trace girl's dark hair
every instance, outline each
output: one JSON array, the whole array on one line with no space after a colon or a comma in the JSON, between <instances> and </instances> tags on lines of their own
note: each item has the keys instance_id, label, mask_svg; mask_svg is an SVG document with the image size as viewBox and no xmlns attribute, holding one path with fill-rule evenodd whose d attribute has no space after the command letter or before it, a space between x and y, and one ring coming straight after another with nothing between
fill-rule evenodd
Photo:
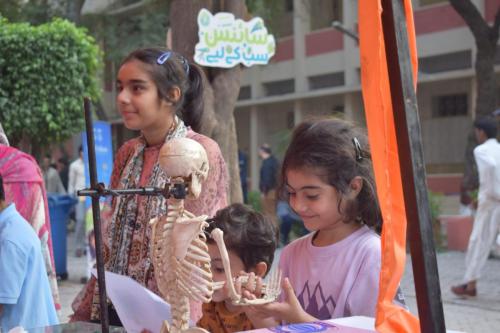
<instances>
[{"instance_id":1,"label":"girl's dark hair","mask_svg":"<svg viewBox=\"0 0 500 333\"><path fill-rule=\"evenodd\" d=\"M276 225L261 213L257 212L243 204L236 203L218 211L213 219L209 220L210 223L207 232L211 232L214 228L218 228L222 230L224 234L224 241L227 249L235 252L242 261L247 271L253 268L260 262L265 262L267 265L267 273L271 267L278 242L278 233ZM208 238L208 243L214 243L214 239Z\"/></svg>"},{"instance_id":2,"label":"girl's dark hair","mask_svg":"<svg viewBox=\"0 0 500 333\"><path fill-rule=\"evenodd\" d=\"M282 166L281 176L282 186L286 188L287 181L286 174L288 170L306 168L311 169L326 183L336 188L339 194L338 208L343 217L344 222L356 221L375 228L379 232L382 226L382 220L377 198L367 137L365 133L351 123L340 119L322 119L306 121L298 125L294 130L291 142L286 152ZM362 177L363 185L359 194L353 199L348 199L345 195L349 192L351 180L357 176ZM342 200L346 200L345 210L341 212L341 204Z\"/></svg>"},{"instance_id":3,"label":"girl's dark hair","mask_svg":"<svg viewBox=\"0 0 500 333\"><path fill-rule=\"evenodd\" d=\"M146 69L157 87L159 97L167 101L172 102L169 98L169 93L172 88L176 86L180 89L181 93L180 99L174 103L176 114L189 126L195 131L199 132L201 125L201 119L204 107L203 98L204 87L206 80L204 73L200 67L190 62L180 54L164 48L145 48L136 50L129 54L124 60L121 65L133 60L138 60L148 65ZM162 57L167 60L160 64L158 60ZM164 56L167 52L171 52L169 56Z\"/></svg>"}]
</instances>

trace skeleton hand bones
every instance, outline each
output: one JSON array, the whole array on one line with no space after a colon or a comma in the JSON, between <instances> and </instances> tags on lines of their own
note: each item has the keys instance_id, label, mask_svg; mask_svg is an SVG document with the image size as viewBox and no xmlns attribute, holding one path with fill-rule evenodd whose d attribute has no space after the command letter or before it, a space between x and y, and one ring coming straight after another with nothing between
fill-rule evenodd
<instances>
[{"instance_id":1,"label":"skeleton hand bones","mask_svg":"<svg viewBox=\"0 0 500 333\"><path fill-rule=\"evenodd\" d=\"M242 296L242 294L237 292L235 284L242 285L247 284L246 287L251 290L255 290L255 280L251 281L248 286L249 278L247 275L240 276L234 279L231 275L231 271L229 257L223 238L223 233L220 229L216 228L211 232L211 236L215 241L219 249L226 277L226 281L216 282L213 283L213 289L219 289L227 285L230 298L233 305L256 305L269 303L275 301L281 292L281 281L282 275L280 270L276 269L271 273L267 283L263 285L263 297L252 299L247 298Z\"/></svg>"}]
</instances>

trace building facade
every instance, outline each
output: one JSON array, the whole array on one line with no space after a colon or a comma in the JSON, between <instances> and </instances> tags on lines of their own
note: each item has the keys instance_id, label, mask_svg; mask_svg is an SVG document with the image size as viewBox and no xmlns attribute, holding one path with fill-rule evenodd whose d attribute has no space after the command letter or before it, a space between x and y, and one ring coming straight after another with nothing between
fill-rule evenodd
<instances>
[{"instance_id":1,"label":"building facade","mask_svg":"<svg viewBox=\"0 0 500 333\"><path fill-rule=\"evenodd\" d=\"M313 116L338 116L361 124L365 123L361 89L359 52L358 43L354 38L334 28L332 22L340 22L344 28L356 34L358 1L348 0L317 0L311 1L292 0L283 2L283 13L279 18L279 27L276 53L269 65L246 68L243 75L240 94L235 112L239 148L248 154L250 167L250 189L258 189L258 173L260 162L258 158L258 147L265 142L269 143L279 155L283 153L290 130L303 119ZM475 89L476 83L474 68L476 47L473 36L465 23L446 0L413 0L419 62L419 72L417 93L425 159L428 173L462 173L464 149L474 116ZM490 24L499 6L500 0L472 0ZM500 83L500 52L497 52L495 72Z\"/></svg>"},{"instance_id":2,"label":"building facade","mask_svg":"<svg viewBox=\"0 0 500 333\"><path fill-rule=\"evenodd\" d=\"M283 0L276 2L280 10L268 24L277 38L277 52L268 65L244 68L240 93L235 112L239 148L248 155L249 167L249 188L257 191L260 162L257 148L263 143L269 143L279 158L284 152L291 129L302 120L312 116L337 116L365 125L360 76L359 47L355 39L333 27L333 22L337 22L348 31L357 34L357 6L367 0ZM467 25L446 0L412 0L417 38L419 65L417 94L427 174L440 174L439 182L445 179L454 179L454 184L450 187L448 182L438 188L448 187L448 193L458 191L458 183L463 169L464 149L474 116L476 93L476 81L474 69L476 47L474 39ZM102 105L113 125L113 144L117 146L136 134L125 129L116 112L114 83L115 75L113 64L107 63L105 69L104 91ZM141 12L148 2L143 0L106 0L106 13L115 17L132 15ZM500 0L472 0L482 15L491 24L500 5ZM498 46L495 71L500 84L500 46ZM90 6L97 0L86 0L89 13L103 11Z\"/></svg>"}]
</instances>

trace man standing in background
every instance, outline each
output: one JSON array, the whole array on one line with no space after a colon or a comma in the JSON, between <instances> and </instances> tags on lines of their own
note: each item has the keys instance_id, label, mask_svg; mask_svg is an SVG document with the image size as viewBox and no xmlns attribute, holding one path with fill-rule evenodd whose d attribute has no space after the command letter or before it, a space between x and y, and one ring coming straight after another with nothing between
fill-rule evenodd
<instances>
[{"instance_id":1,"label":"man standing in background","mask_svg":"<svg viewBox=\"0 0 500 333\"><path fill-rule=\"evenodd\" d=\"M495 119L487 117L476 120L474 124L476 137L479 144L474 150L474 156L477 166L479 178L478 206L471 235L469 241L465 262L466 267L463 282L463 284L451 287L453 293L459 296L476 296L477 292L476 285L496 237L500 223L500 143L496 140L497 130Z\"/></svg>"},{"instance_id":2,"label":"man standing in background","mask_svg":"<svg viewBox=\"0 0 500 333\"><path fill-rule=\"evenodd\" d=\"M240 173L240 179L242 191L244 203L248 203L248 189L247 185L248 167L248 161L247 157L245 153L239 149L238 150L239 169Z\"/></svg>"},{"instance_id":3,"label":"man standing in background","mask_svg":"<svg viewBox=\"0 0 500 333\"><path fill-rule=\"evenodd\" d=\"M76 257L80 257L85 254L86 245L85 228L85 197L78 197L78 202L75 208L75 217L76 221L75 232ZM83 158L83 150L81 145L79 148L79 155L77 159L70 164L69 172L68 193L73 196L77 196L77 191L85 188L85 172Z\"/></svg>"}]
</instances>

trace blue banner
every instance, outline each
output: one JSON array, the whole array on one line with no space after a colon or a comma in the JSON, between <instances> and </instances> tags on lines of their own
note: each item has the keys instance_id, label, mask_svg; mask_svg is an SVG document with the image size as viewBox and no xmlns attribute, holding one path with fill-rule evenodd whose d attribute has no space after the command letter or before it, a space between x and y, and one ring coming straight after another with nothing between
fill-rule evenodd
<instances>
[{"instance_id":1,"label":"blue banner","mask_svg":"<svg viewBox=\"0 0 500 333\"><path fill-rule=\"evenodd\" d=\"M93 124L94 133L95 149L96 161L97 179L99 183L104 183L108 188L110 181L113 164L113 153L112 149L111 126L109 123L102 121L95 121ZM86 132L82 132L82 139L83 155L85 167L86 186L90 187L90 178L89 171L87 137ZM87 207L90 206L90 196L87 199Z\"/></svg>"}]
</instances>

